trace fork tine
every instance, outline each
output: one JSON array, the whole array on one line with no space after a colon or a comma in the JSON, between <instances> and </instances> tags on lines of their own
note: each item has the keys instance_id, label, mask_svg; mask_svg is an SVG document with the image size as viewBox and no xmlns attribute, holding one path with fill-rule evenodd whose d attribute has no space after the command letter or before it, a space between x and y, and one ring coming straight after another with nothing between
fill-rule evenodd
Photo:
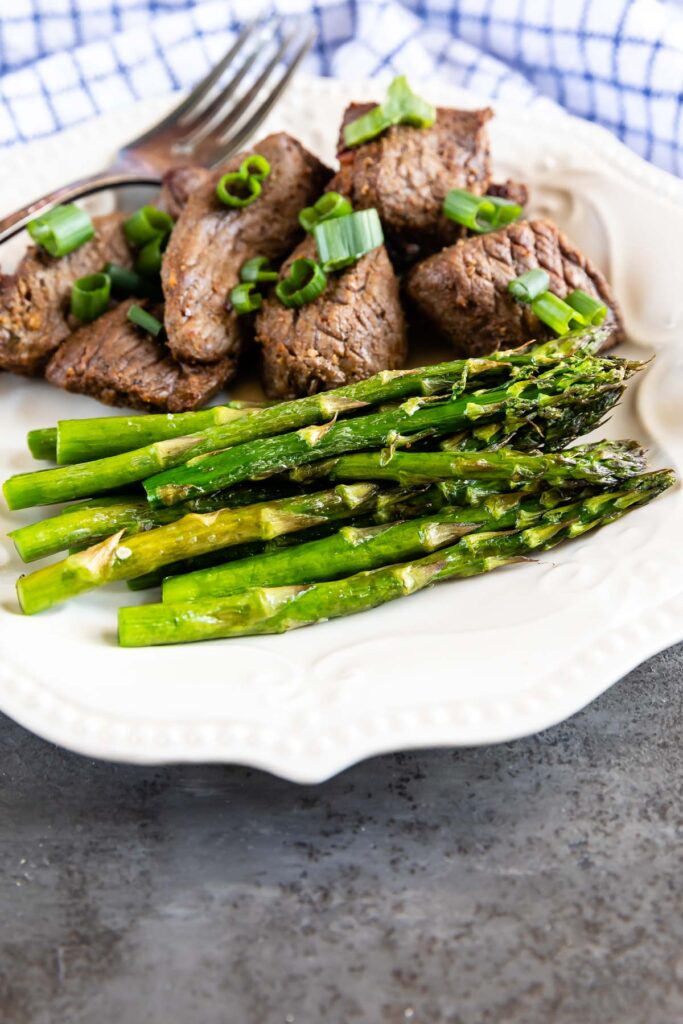
<instances>
[{"instance_id":1,"label":"fork tine","mask_svg":"<svg viewBox=\"0 0 683 1024\"><path fill-rule=\"evenodd\" d=\"M165 130L174 126L184 117L190 115L208 94L229 65L251 38L263 25L263 19L258 19L244 25L234 42L221 59L190 93L187 97L154 126L135 139L128 142L126 148L132 150L151 139L159 135Z\"/></svg>"},{"instance_id":2,"label":"fork tine","mask_svg":"<svg viewBox=\"0 0 683 1024\"><path fill-rule=\"evenodd\" d=\"M267 116L284 91L295 72L315 40L316 34L312 28L295 52L291 62L266 98L256 109L247 121L232 134L222 140L222 144L210 156L210 167L216 167L232 153L236 151L247 138L254 132Z\"/></svg>"},{"instance_id":3,"label":"fork tine","mask_svg":"<svg viewBox=\"0 0 683 1024\"><path fill-rule=\"evenodd\" d=\"M217 123L205 123L194 138L187 142L197 142L201 138L210 134L215 138L221 138L230 126L237 122L253 103L276 68L287 52L295 36L294 30L285 35L274 54L262 70L247 92L236 101L232 103L226 115ZM226 88L221 95L222 101L218 108L224 107L230 96L230 90Z\"/></svg>"},{"instance_id":4,"label":"fork tine","mask_svg":"<svg viewBox=\"0 0 683 1024\"><path fill-rule=\"evenodd\" d=\"M243 63L234 74L222 87L219 93L210 103L197 113L192 121L186 125L188 132L186 143L196 142L207 134L211 127L211 123L219 115L246 75L254 65L262 47L251 47ZM278 18L272 27L272 36L282 27L282 19ZM267 46L269 39L262 44Z\"/></svg>"}]
</instances>

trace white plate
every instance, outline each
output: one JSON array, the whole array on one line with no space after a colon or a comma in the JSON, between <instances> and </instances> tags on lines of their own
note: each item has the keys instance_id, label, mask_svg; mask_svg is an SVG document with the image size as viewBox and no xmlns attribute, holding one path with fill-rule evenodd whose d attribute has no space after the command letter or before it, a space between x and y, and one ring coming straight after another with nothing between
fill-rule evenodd
<instances>
[{"instance_id":1,"label":"white plate","mask_svg":"<svg viewBox=\"0 0 683 1024\"><path fill-rule=\"evenodd\" d=\"M90 755L135 762L219 760L263 767L295 781L318 782L363 757L397 748L490 743L529 734L564 719L601 693L636 663L683 637L682 495L679 489L617 524L528 564L465 582L447 584L369 613L282 636L143 650L118 650L115 641L116 607L133 601L125 587L97 592L39 617L25 618L18 613L12 590L21 566L6 540L0 550L0 708L32 730L65 746ZM500 109L492 127L494 163L499 173L519 176L531 184L533 212L547 212L609 273L623 306L635 353L661 352L639 387L633 386L605 432L613 436L635 435L651 444L654 465L683 465L683 184L644 163L599 128L561 114L540 116ZM0 181L3 211L105 162L111 149L155 119L169 103L156 101L103 118L2 158ZM67 417L102 414L102 407L87 399L67 395L40 383L3 375L0 379L1 476L32 468L24 441L26 430ZM299 79L266 127L288 129L324 157L331 159L339 116L348 99L375 93L372 86ZM432 96L445 104L475 106L477 98L434 85ZM0 515L3 531L35 517L32 512L12 516Z\"/></svg>"}]
</instances>

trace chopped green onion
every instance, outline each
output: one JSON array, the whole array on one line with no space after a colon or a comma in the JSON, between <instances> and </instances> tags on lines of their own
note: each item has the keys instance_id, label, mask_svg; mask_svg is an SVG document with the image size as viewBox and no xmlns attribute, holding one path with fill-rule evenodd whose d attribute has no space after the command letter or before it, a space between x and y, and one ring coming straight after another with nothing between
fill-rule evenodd
<instances>
[{"instance_id":1,"label":"chopped green onion","mask_svg":"<svg viewBox=\"0 0 683 1024\"><path fill-rule=\"evenodd\" d=\"M255 201L261 194L263 181L271 172L271 167L269 161L259 154L253 154L242 161L239 171L227 173L221 177L216 188L216 193L221 202L234 208L246 207Z\"/></svg>"},{"instance_id":2,"label":"chopped green onion","mask_svg":"<svg viewBox=\"0 0 683 1024\"><path fill-rule=\"evenodd\" d=\"M547 290L531 302L531 308L535 315L559 335L565 334L574 327L581 327L587 325L584 317L559 297Z\"/></svg>"},{"instance_id":3,"label":"chopped green onion","mask_svg":"<svg viewBox=\"0 0 683 1024\"><path fill-rule=\"evenodd\" d=\"M315 227L313 232L322 268L325 272L338 270L353 264L362 256L383 244L384 238L380 219L376 209L370 208L320 223Z\"/></svg>"},{"instance_id":4,"label":"chopped green onion","mask_svg":"<svg viewBox=\"0 0 683 1024\"><path fill-rule=\"evenodd\" d=\"M146 205L134 213L124 224L124 232L129 243L134 246L141 247L158 238L164 238L170 234L174 224L173 220L169 214L151 205Z\"/></svg>"},{"instance_id":5,"label":"chopped green onion","mask_svg":"<svg viewBox=\"0 0 683 1024\"><path fill-rule=\"evenodd\" d=\"M547 272L539 268L534 268L520 275L508 283L507 289L512 296L520 301L527 303L531 302L549 289L550 279Z\"/></svg>"},{"instance_id":6,"label":"chopped green onion","mask_svg":"<svg viewBox=\"0 0 683 1024\"><path fill-rule=\"evenodd\" d=\"M253 177L262 182L271 172L271 166L268 160L260 154L254 154L245 158L240 167L240 173L245 177Z\"/></svg>"},{"instance_id":7,"label":"chopped green onion","mask_svg":"<svg viewBox=\"0 0 683 1024\"><path fill-rule=\"evenodd\" d=\"M136 325L142 328L149 333L156 337L160 334L163 329L163 324L155 317L137 305L133 305L128 309L127 318Z\"/></svg>"},{"instance_id":8,"label":"chopped green onion","mask_svg":"<svg viewBox=\"0 0 683 1024\"><path fill-rule=\"evenodd\" d=\"M95 229L89 216L85 211L73 204L57 206L26 224L28 232L33 241L43 248L53 257L59 257L69 254L94 237Z\"/></svg>"},{"instance_id":9,"label":"chopped green onion","mask_svg":"<svg viewBox=\"0 0 683 1024\"><path fill-rule=\"evenodd\" d=\"M149 276L160 273L161 268L163 251L166 247L169 236L157 236L146 244L140 251L135 262L135 269L142 275Z\"/></svg>"},{"instance_id":10,"label":"chopped green onion","mask_svg":"<svg viewBox=\"0 0 683 1024\"><path fill-rule=\"evenodd\" d=\"M253 176L246 177L239 172L232 172L224 175L217 184L216 193L218 197L225 205L235 208L240 208L248 206L258 198L262 190L260 179Z\"/></svg>"},{"instance_id":11,"label":"chopped green onion","mask_svg":"<svg viewBox=\"0 0 683 1024\"><path fill-rule=\"evenodd\" d=\"M110 277L112 291L119 297L126 297L130 295L145 295L150 285L140 275L133 270L111 263L107 263L102 271Z\"/></svg>"},{"instance_id":12,"label":"chopped green onion","mask_svg":"<svg viewBox=\"0 0 683 1024\"><path fill-rule=\"evenodd\" d=\"M385 101L382 105L385 113L391 120L392 124L402 124L422 128L431 127L436 118L436 111L434 106L415 94L408 83L406 76L397 76L390 84Z\"/></svg>"},{"instance_id":13,"label":"chopped green onion","mask_svg":"<svg viewBox=\"0 0 683 1024\"><path fill-rule=\"evenodd\" d=\"M257 288L256 282L250 281L235 286L231 291L229 296L229 300L233 310L238 315L245 315L256 311L261 308L263 299Z\"/></svg>"},{"instance_id":14,"label":"chopped green onion","mask_svg":"<svg viewBox=\"0 0 683 1024\"><path fill-rule=\"evenodd\" d=\"M278 299L288 308L298 308L315 300L326 289L327 279L323 270L314 260L306 258L295 259L291 265L288 277L279 282L275 290Z\"/></svg>"},{"instance_id":15,"label":"chopped green onion","mask_svg":"<svg viewBox=\"0 0 683 1024\"><path fill-rule=\"evenodd\" d=\"M96 273L79 278L73 283L71 292L70 307L72 315L83 322L90 322L97 318L106 310L109 303L111 290L111 278L105 273Z\"/></svg>"},{"instance_id":16,"label":"chopped green onion","mask_svg":"<svg viewBox=\"0 0 683 1024\"><path fill-rule=\"evenodd\" d=\"M270 262L268 258L264 256L257 256L245 261L242 265L239 274L241 282L269 282L278 280L278 275L277 271L271 269Z\"/></svg>"},{"instance_id":17,"label":"chopped green onion","mask_svg":"<svg viewBox=\"0 0 683 1024\"><path fill-rule=\"evenodd\" d=\"M603 323L608 311L606 305L584 291L580 289L576 289L566 297L565 302L575 310L583 317L587 324L594 325L599 325Z\"/></svg>"},{"instance_id":18,"label":"chopped green onion","mask_svg":"<svg viewBox=\"0 0 683 1024\"><path fill-rule=\"evenodd\" d=\"M434 123L436 116L435 108L412 91L405 76L397 76L390 85L384 102L348 124L344 128L344 142L347 147L357 146L376 137L392 125L402 124L422 128L428 128Z\"/></svg>"},{"instance_id":19,"label":"chopped green onion","mask_svg":"<svg viewBox=\"0 0 683 1024\"><path fill-rule=\"evenodd\" d=\"M454 189L447 193L443 206L443 215L477 233L490 232L514 221L522 214L522 207L508 200L492 196L478 196L463 189Z\"/></svg>"},{"instance_id":20,"label":"chopped green onion","mask_svg":"<svg viewBox=\"0 0 683 1024\"><path fill-rule=\"evenodd\" d=\"M353 213L351 203L337 192L331 191L322 196L310 207L302 209L299 214L299 223L304 230L311 234L317 224Z\"/></svg>"}]
</instances>

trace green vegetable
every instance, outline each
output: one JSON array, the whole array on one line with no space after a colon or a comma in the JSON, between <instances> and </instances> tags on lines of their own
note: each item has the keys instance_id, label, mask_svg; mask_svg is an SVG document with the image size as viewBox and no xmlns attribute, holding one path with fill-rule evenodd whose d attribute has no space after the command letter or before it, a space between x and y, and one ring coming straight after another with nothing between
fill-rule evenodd
<instances>
[{"instance_id":1,"label":"green vegetable","mask_svg":"<svg viewBox=\"0 0 683 1024\"><path fill-rule=\"evenodd\" d=\"M276 296L283 305L289 308L298 308L313 301L323 293L327 284L327 277L321 268L314 260L306 258L300 258L293 261L289 269L288 276L279 282L275 289Z\"/></svg>"},{"instance_id":2,"label":"green vegetable","mask_svg":"<svg viewBox=\"0 0 683 1024\"><path fill-rule=\"evenodd\" d=\"M518 219L522 212L521 206L503 198L488 196L479 196L462 189L455 189L448 192L443 207L444 216L466 227L476 233L484 233L496 230Z\"/></svg>"},{"instance_id":3,"label":"green vegetable","mask_svg":"<svg viewBox=\"0 0 683 1024\"><path fill-rule=\"evenodd\" d=\"M435 108L412 92L405 76L397 76L390 85L384 102L348 124L344 128L344 142L347 147L357 146L374 138L393 125L402 124L420 128L427 128L432 126L436 118Z\"/></svg>"},{"instance_id":4,"label":"green vegetable","mask_svg":"<svg viewBox=\"0 0 683 1024\"><path fill-rule=\"evenodd\" d=\"M84 276L78 279L72 284L70 303L70 310L72 315L84 323L91 322L105 312L109 304L111 289L111 280L106 273L98 273Z\"/></svg>"},{"instance_id":5,"label":"green vegetable","mask_svg":"<svg viewBox=\"0 0 683 1024\"><path fill-rule=\"evenodd\" d=\"M169 214L151 205L146 205L135 212L124 224L124 232L129 243L135 247L141 247L157 239L167 237L173 229L174 223Z\"/></svg>"},{"instance_id":6,"label":"green vegetable","mask_svg":"<svg viewBox=\"0 0 683 1024\"><path fill-rule=\"evenodd\" d=\"M127 318L136 325L155 337L159 335L163 329L163 323L138 305L133 305L128 309Z\"/></svg>"},{"instance_id":7,"label":"green vegetable","mask_svg":"<svg viewBox=\"0 0 683 1024\"><path fill-rule=\"evenodd\" d=\"M630 364L623 360L574 357L533 379L523 379L496 388L463 395L452 399L412 398L396 408L321 426L311 426L291 433L240 445L221 452L190 460L187 464L149 478L143 484L152 505L171 505L230 486L240 480L259 478L349 451L388 446L393 448L423 437L444 435L467 426L489 422L506 422L508 431L531 421L573 388L579 390L592 389L595 396L605 388L620 393L624 380L641 364Z\"/></svg>"},{"instance_id":8,"label":"green vegetable","mask_svg":"<svg viewBox=\"0 0 683 1024\"><path fill-rule=\"evenodd\" d=\"M527 303L531 302L549 289L550 279L546 271L539 268L534 268L520 275L508 283L508 291L512 296L520 301Z\"/></svg>"},{"instance_id":9,"label":"green vegetable","mask_svg":"<svg viewBox=\"0 0 683 1024\"><path fill-rule=\"evenodd\" d=\"M317 223L313 232L322 268L326 272L337 271L354 264L364 255L383 244L384 238L380 218L376 209L371 208Z\"/></svg>"},{"instance_id":10,"label":"green vegetable","mask_svg":"<svg viewBox=\"0 0 683 1024\"><path fill-rule=\"evenodd\" d=\"M264 283L278 280L278 274L276 270L271 269L270 260L264 256L256 256L245 261L240 268L240 280L245 283Z\"/></svg>"},{"instance_id":11,"label":"green vegetable","mask_svg":"<svg viewBox=\"0 0 683 1024\"><path fill-rule=\"evenodd\" d=\"M350 202L336 191L324 193L312 206L302 209L299 214L299 223L306 232L312 233L315 227L322 222L350 214L353 210Z\"/></svg>"},{"instance_id":12,"label":"green vegetable","mask_svg":"<svg viewBox=\"0 0 683 1024\"><path fill-rule=\"evenodd\" d=\"M609 332L602 328L592 328L539 346L529 346L511 352L502 350L483 360L457 360L424 368L404 371L384 371L364 381L258 411L235 422L202 429L194 436L170 439L152 443L113 456L37 472L17 474L5 482L3 492L9 507L15 509L81 498L109 491L144 479L163 470L179 466L193 457L324 421L369 406L402 400L411 396L446 394L465 385L472 387L491 379L505 380L518 373L533 373L545 367L562 364L571 353L590 353L598 350ZM601 401L605 412L620 393L618 384L615 391L589 387L565 396L564 405L570 405L568 397L584 400L590 406Z\"/></svg>"},{"instance_id":13,"label":"green vegetable","mask_svg":"<svg viewBox=\"0 0 683 1024\"><path fill-rule=\"evenodd\" d=\"M220 178L216 188L216 194L220 201L233 208L243 208L257 200L262 190L262 183L271 172L270 162L257 153L243 159L239 171L227 173Z\"/></svg>"},{"instance_id":14,"label":"green vegetable","mask_svg":"<svg viewBox=\"0 0 683 1024\"><path fill-rule=\"evenodd\" d=\"M241 283L232 288L229 295L229 301L234 312L238 315L245 315L256 311L261 308L263 299L254 282Z\"/></svg>"},{"instance_id":15,"label":"green vegetable","mask_svg":"<svg viewBox=\"0 0 683 1024\"><path fill-rule=\"evenodd\" d=\"M371 506L381 493L377 486L370 484L340 485L331 490L274 500L236 509L227 509L206 513L190 513L171 523L124 539L122 530L98 544L20 578L17 584L17 593L22 610L27 614L33 614L111 581L132 579L184 558L256 540L266 540L281 534L307 529L332 519L348 518Z\"/></svg>"},{"instance_id":16,"label":"green vegetable","mask_svg":"<svg viewBox=\"0 0 683 1024\"><path fill-rule=\"evenodd\" d=\"M95 236L95 230L89 215L83 210L73 204L57 206L27 223L27 231L34 242L43 248L53 257L61 257L74 251Z\"/></svg>"},{"instance_id":17,"label":"green vegetable","mask_svg":"<svg viewBox=\"0 0 683 1024\"><path fill-rule=\"evenodd\" d=\"M412 594L440 581L480 574L525 558L530 554L548 549L618 519L631 509L647 503L676 481L672 471L664 470L631 480L621 490L590 497L580 502L562 506L544 515L533 525L524 529L472 533L462 537L458 542L419 559L365 571L336 581L306 583L275 587L257 587L228 597L127 608L119 610L119 643L126 647L185 642L224 637L276 633L371 609L394 599ZM382 557L393 561L391 553L385 551Z\"/></svg>"}]
</instances>

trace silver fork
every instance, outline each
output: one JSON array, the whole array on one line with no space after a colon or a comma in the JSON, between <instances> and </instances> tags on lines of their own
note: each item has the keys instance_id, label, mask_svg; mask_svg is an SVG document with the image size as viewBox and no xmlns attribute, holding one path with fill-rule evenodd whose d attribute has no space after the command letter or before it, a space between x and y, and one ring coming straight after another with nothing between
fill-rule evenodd
<instances>
[{"instance_id":1,"label":"silver fork","mask_svg":"<svg viewBox=\"0 0 683 1024\"><path fill-rule=\"evenodd\" d=\"M309 26L302 34L300 25L281 33L282 19L276 18L267 23L256 21L245 26L226 54L182 102L154 127L125 145L106 169L59 188L0 220L0 243L15 235L34 217L55 205L111 188L126 185L159 184L163 173L172 166L194 164L214 168L236 151L265 118L279 98L314 41L315 31ZM245 81L253 68L258 72L253 81ZM231 69L231 76L224 84L221 79ZM239 86L244 82L244 91L239 92Z\"/></svg>"}]
</instances>

